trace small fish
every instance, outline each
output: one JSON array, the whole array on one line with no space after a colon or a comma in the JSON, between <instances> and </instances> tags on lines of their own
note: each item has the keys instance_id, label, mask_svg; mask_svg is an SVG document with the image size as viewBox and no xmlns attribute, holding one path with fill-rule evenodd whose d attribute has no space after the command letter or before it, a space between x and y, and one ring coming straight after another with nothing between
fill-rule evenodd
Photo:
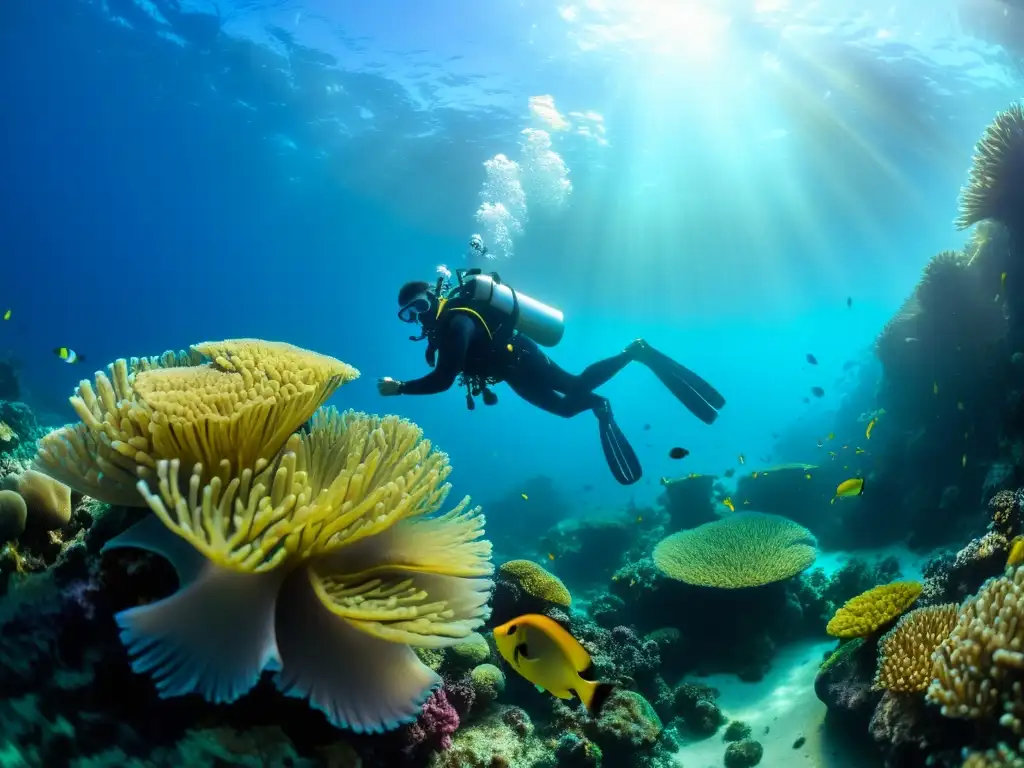
<instances>
[{"instance_id":1,"label":"small fish","mask_svg":"<svg viewBox=\"0 0 1024 768\"><path fill-rule=\"evenodd\" d=\"M833 451L828 452L832 460L835 460L837 457L837 453Z\"/></svg>"},{"instance_id":2,"label":"small fish","mask_svg":"<svg viewBox=\"0 0 1024 768\"><path fill-rule=\"evenodd\" d=\"M730 478L734 476L735 472L735 468L728 468L723 473L726 478Z\"/></svg>"},{"instance_id":3,"label":"small fish","mask_svg":"<svg viewBox=\"0 0 1024 768\"><path fill-rule=\"evenodd\" d=\"M638 515L636 518L635 522L637 523L641 523L643 521L643 517Z\"/></svg>"},{"instance_id":4,"label":"small fish","mask_svg":"<svg viewBox=\"0 0 1024 768\"><path fill-rule=\"evenodd\" d=\"M846 450L849 448L849 444L845 444L841 446L842 450Z\"/></svg>"},{"instance_id":5,"label":"small fish","mask_svg":"<svg viewBox=\"0 0 1024 768\"><path fill-rule=\"evenodd\" d=\"M846 304L848 308L852 308L852 297L848 297L846 303Z\"/></svg>"},{"instance_id":6,"label":"small fish","mask_svg":"<svg viewBox=\"0 0 1024 768\"><path fill-rule=\"evenodd\" d=\"M811 394L818 398L822 398L824 396L825 392L823 388L816 386L811 388Z\"/></svg>"},{"instance_id":7,"label":"small fish","mask_svg":"<svg viewBox=\"0 0 1024 768\"><path fill-rule=\"evenodd\" d=\"M688 479L694 479L702 476L698 473L691 473L688 475Z\"/></svg>"},{"instance_id":8,"label":"small fish","mask_svg":"<svg viewBox=\"0 0 1024 768\"><path fill-rule=\"evenodd\" d=\"M1007 276L1007 272L1002 272L1000 279L1000 289L1002 292L1005 288L1005 285Z\"/></svg>"},{"instance_id":9,"label":"small fish","mask_svg":"<svg viewBox=\"0 0 1024 768\"><path fill-rule=\"evenodd\" d=\"M673 447L669 452L669 458L676 460L682 459L689 455L689 450L682 447Z\"/></svg>"},{"instance_id":10,"label":"small fish","mask_svg":"<svg viewBox=\"0 0 1024 768\"><path fill-rule=\"evenodd\" d=\"M615 687L610 684L586 679L580 675L593 667L591 657L575 638L560 625L548 617L537 614L527 614L516 618L494 629L493 634L499 654L526 680L562 699L579 698L592 716L597 716Z\"/></svg>"},{"instance_id":11,"label":"small fish","mask_svg":"<svg viewBox=\"0 0 1024 768\"><path fill-rule=\"evenodd\" d=\"M914 343L918 341L919 340L915 337L905 337L904 340L905 343Z\"/></svg>"},{"instance_id":12,"label":"small fish","mask_svg":"<svg viewBox=\"0 0 1024 768\"><path fill-rule=\"evenodd\" d=\"M863 449L859 447L855 448L855 453L858 455L862 454L866 452L865 449Z\"/></svg>"},{"instance_id":13,"label":"small fish","mask_svg":"<svg viewBox=\"0 0 1024 768\"><path fill-rule=\"evenodd\" d=\"M834 432L830 432L826 437L826 440L833 440L835 437Z\"/></svg>"},{"instance_id":14,"label":"small fish","mask_svg":"<svg viewBox=\"0 0 1024 768\"><path fill-rule=\"evenodd\" d=\"M738 455L738 461L740 465L744 465L745 463L745 457L742 453Z\"/></svg>"},{"instance_id":15,"label":"small fish","mask_svg":"<svg viewBox=\"0 0 1024 768\"><path fill-rule=\"evenodd\" d=\"M721 502L726 507L732 512L735 512L735 507L731 497L728 497Z\"/></svg>"},{"instance_id":16,"label":"small fish","mask_svg":"<svg viewBox=\"0 0 1024 768\"><path fill-rule=\"evenodd\" d=\"M957 402L957 407L959 411L964 411L965 409L964 404L960 401Z\"/></svg>"},{"instance_id":17,"label":"small fish","mask_svg":"<svg viewBox=\"0 0 1024 768\"><path fill-rule=\"evenodd\" d=\"M5 321L10 320L12 314L12 310L11 309L7 309L3 314L3 320Z\"/></svg>"},{"instance_id":18,"label":"small fish","mask_svg":"<svg viewBox=\"0 0 1024 768\"><path fill-rule=\"evenodd\" d=\"M939 390L937 382L933 382L933 395L937 395Z\"/></svg>"},{"instance_id":19,"label":"small fish","mask_svg":"<svg viewBox=\"0 0 1024 768\"><path fill-rule=\"evenodd\" d=\"M807 362L812 365L817 365L818 361L814 355L809 352L806 356Z\"/></svg>"},{"instance_id":20,"label":"small fish","mask_svg":"<svg viewBox=\"0 0 1024 768\"><path fill-rule=\"evenodd\" d=\"M851 478L844 481L837 486L835 498L845 498L859 496L864 492L864 478Z\"/></svg>"},{"instance_id":21,"label":"small fish","mask_svg":"<svg viewBox=\"0 0 1024 768\"><path fill-rule=\"evenodd\" d=\"M1008 567L1015 567L1024 562L1024 536L1017 535L1010 543L1006 566Z\"/></svg>"},{"instance_id":22,"label":"small fish","mask_svg":"<svg viewBox=\"0 0 1024 768\"><path fill-rule=\"evenodd\" d=\"M527 501L529 498L527 494L525 493L521 493L521 498L525 501Z\"/></svg>"},{"instance_id":23,"label":"small fish","mask_svg":"<svg viewBox=\"0 0 1024 768\"><path fill-rule=\"evenodd\" d=\"M809 473L807 473L806 472L805 477L807 480L811 480L812 479L812 475Z\"/></svg>"},{"instance_id":24,"label":"small fish","mask_svg":"<svg viewBox=\"0 0 1024 768\"><path fill-rule=\"evenodd\" d=\"M749 505L750 503L750 501L748 500L744 500L743 503L743 505Z\"/></svg>"},{"instance_id":25,"label":"small fish","mask_svg":"<svg viewBox=\"0 0 1024 768\"><path fill-rule=\"evenodd\" d=\"M645 423L643 426L643 430L646 431L650 431L651 427L651 423Z\"/></svg>"},{"instance_id":26,"label":"small fish","mask_svg":"<svg viewBox=\"0 0 1024 768\"><path fill-rule=\"evenodd\" d=\"M555 556L554 554L549 552L547 556L550 561L554 561L555 560Z\"/></svg>"},{"instance_id":27,"label":"small fish","mask_svg":"<svg viewBox=\"0 0 1024 768\"><path fill-rule=\"evenodd\" d=\"M962 467L966 468L967 460L967 455L965 452L962 457Z\"/></svg>"},{"instance_id":28,"label":"small fish","mask_svg":"<svg viewBox=\"0 0 1024 768\"><path fill-rule=\"evenodd\" d=\"M53 349L53 353L68 364L73 364L85 361L85 356L77 354L74 350L66 347L58 347Z\"/></svg>"},{"instance_id":29,"label":"small fish","mask_svg":"<svg viewBox=\"0 0 1024 768\"><path fill-rule=\"evenodd\" d=\"M870 419L866 429L865 434L866 439L871 440L871 434L877 422L877 417Z\"/></svg>"},{"instance_id":30,"label":"small fish","mask_svg":"<svg viewBox=\"0 0 1024 768\"><path fill-rule=\"evenodd\" d=\"M754 471L751 475L752 479L757 479L760 473L758 471Z\"/></svg>"},{"instance_id":31,"label":"small fish","mask_svg":"<svg viewBox=\"0 0 1024 768\"><path fill-rule=\"evenodd\" d=\"M817 441L817 447L822 448L824 443L824 441L823 440L819 438Z\"/></svg>"}]
</instances>

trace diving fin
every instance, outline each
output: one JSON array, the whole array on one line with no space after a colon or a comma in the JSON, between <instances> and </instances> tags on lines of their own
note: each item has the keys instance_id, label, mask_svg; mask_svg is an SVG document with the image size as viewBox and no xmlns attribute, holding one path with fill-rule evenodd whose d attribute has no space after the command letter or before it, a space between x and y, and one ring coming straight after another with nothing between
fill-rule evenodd
<instances>
[{"instance_id":1,"label":"diving fin","mask_svg":"<svg viewBox=\"0 0 1024 768\"><path fill-rule=\"evenodd\" d=\"M616 480L623 485L631 485L640 480L642 475L642 469L638 459L633 449L612 416L610 408L606 406L595 411L599 421L601 444L609 467Z\"/></svg>"},{"instance_id":2,"label":"diving fin","mask_svg":"<svg viewBox=\"0 0 1024 768\"><path fill-rule=\"evenodd\" d=\"M711 424L717 419L718 411L725 406L725 399L719 392L700 376L661 352L655 349L641 339L633 343L638 361L646 365L685 407L698 418L707 424Z\"/></svg>"}]
</instances>

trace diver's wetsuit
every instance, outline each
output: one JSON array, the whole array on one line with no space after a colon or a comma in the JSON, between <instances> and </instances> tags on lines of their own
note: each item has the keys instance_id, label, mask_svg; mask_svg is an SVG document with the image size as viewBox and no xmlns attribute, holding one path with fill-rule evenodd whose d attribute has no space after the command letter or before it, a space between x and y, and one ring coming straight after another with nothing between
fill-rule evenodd
<instances>
[{"instance_id":1,"label":"diver's wetsuit","mask_svg":"<svg viewBox=\"0 0 1024 768\"><path fill-rule=\"evenodd\" d=\"M504 370L492 370L487 373L503 380L524 400L550 413L569 418L591 409L599 415L609 407L607 399L594 393L594 389L608 381L636 357L627 351L593 364L578 375L570 374L555 363L528 337L520 335L515 340L517 351L514 363L500 366ZM436 340L437 361L434 369L424 377L402 383L399 394L418 395L434 394L450 389L459 374L466 370L468 361L486 359L491 353L492 344L485 330L467 315L458 315L451 318Z\"/></svg>"},{"instance_id":2,"label":"diver's wetsuit","mask_svg":"<svg viewBox=\"0 0 1024 768\"><path fill-rule=\"evenodd\" d=\"M639 361L651 369L667 388L697 417L710 425L726 402L714 388L690 370L639 340L617 355L590 365L579 375L570 374L555 363L527 336L516 334L507 354L497 350L486 328L467 313L455 313L430 335L431 343L427 353L428 363L437 365L427 376L400 383L396 394L417 395L435 394L449 389L460 374L504 381L524 400L550 413L568 419L590 409L599 420L601 443L608 465L618 482L628 485L640 480L642 470L634 451L614 420L608 400L593 391L633 361Z\"/></svg>"}]
</instances>

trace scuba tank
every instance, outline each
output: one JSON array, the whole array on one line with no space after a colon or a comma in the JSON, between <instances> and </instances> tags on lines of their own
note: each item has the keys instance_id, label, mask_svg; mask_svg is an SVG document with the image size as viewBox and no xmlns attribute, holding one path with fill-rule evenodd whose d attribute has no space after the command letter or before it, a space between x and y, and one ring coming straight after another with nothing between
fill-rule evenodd
<instances>
[{"instance_id":1,"label":"scuba tank","mask_svg":"<svg viewBox=\"0 0 1024 768\"><path fill-rule=\"evenodd\" d=\"M497 273L483 274L480 269L457 270L460 286L457 290L459 297L474 304L480 304L508 317L514 330L542 346L554 347L562 340L565 328L563 312L558 310L513 289L501 282Z\"/></svg>"}]
</instances>

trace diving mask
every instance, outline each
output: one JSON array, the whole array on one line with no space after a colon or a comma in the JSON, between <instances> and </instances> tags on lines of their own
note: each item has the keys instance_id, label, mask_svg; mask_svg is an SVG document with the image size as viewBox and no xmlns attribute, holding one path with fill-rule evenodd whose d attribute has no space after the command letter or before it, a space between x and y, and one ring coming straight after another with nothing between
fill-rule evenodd
<instances>
[{"instance_id":1,"label":"diving mask","mask_svg":"<svg viewBox=\"0 0 1024 768\"><path fill-rule=\"evenodd\" d=\"M429 294L419 294L399 310L398 316L401 321L412 324L421 322L421 315L430 313L433 304Z\"/></svg>"}]
</instances>

